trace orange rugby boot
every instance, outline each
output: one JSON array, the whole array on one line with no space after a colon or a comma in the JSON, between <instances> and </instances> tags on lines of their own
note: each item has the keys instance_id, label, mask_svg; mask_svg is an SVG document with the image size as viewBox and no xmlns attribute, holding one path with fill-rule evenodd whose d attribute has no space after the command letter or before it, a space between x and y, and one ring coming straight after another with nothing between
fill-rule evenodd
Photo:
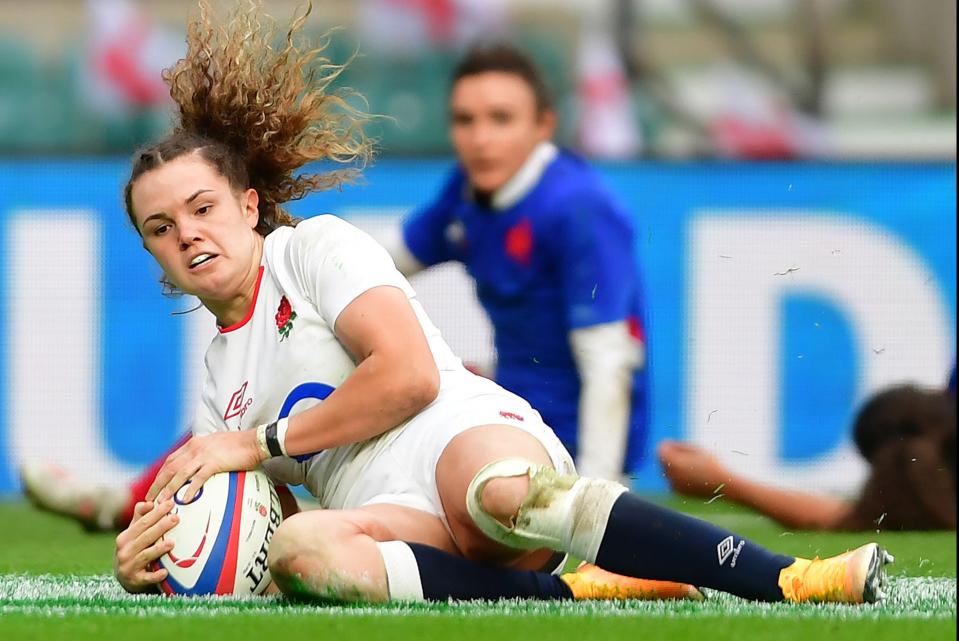
<instances>
[{"instance_id":1,"label":"orange rugby boot","mask_svg":"<svg viewBox=\"0 0 959 641\"><path fill-rule=\"evenodd\" d=\"M811 560L799 558L792 564L781 571L778 583L786 600L794 602L824 602L858 604L876 602L885 597L881 590L885 582L884 565L894 562L894 557L875 543L870 543L842 554L824 559L815 558Z\"/></svg>"},{"instance_id":2,"label":"orange rugby boot","mask_svg":"<svg viewBox=\"0 0 959 641\"><path fill-rule=\"evenodd\" d=\"M589 563L583 563L573 572L561 575L561 579L569 586L576 600L623 600L627 599L650 600L705 600L705 595L693 585L668 581L641 579L611 573Z\"/></svg>"}]
</instances>

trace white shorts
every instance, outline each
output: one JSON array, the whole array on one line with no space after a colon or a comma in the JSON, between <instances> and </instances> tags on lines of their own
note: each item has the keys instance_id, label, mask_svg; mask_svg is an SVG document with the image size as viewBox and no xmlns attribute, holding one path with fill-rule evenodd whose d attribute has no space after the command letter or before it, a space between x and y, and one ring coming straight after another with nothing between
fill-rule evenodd
<instances>
[{"instance_id":1,"label":"white shorts","mask_svg":"<svg viewBox=\"0 0 959 641\"><path fill-rule=\"evenodd\" d=\"M443 373L443 382L437 399L403 426L387 436L387 442L362 464L362 469L343 476L350 479L347 488L337 494L342 499L331 501L330 508L349 508L384 503L414 508L438 516L448 526L437 488L435 472L440 457L452 439L473 427L492 424L510 425L529 433L542 444L556 469L564 473L575 473L572 457L538 413L523 399L486 379L464 370Z\"/></svg>"}]
</instances>

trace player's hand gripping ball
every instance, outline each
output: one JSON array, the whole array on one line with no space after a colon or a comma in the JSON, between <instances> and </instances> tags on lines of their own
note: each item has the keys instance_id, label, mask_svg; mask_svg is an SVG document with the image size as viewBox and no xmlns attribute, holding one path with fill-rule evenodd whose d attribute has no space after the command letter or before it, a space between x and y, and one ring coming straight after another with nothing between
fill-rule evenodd
<instances>
[{"instance_id":1,"label":"player's hand gripping ball","mask_svg":"<svg viewBox=\"0 0 959 641\"><path fill-rule=\"evenodd\" d=\"M188 504L182 501L186 486L176 492L172 512L179 515L179 523L162 537L175 543L173 549L158 559L157 566L167 569L168 575L159 587L167 595L256 595L264 591L271 581L267 560L269 544L282 519L282 509L274 486L263 471L217 473L207 480L197 495Z\"/></svg>"}]
</instances>

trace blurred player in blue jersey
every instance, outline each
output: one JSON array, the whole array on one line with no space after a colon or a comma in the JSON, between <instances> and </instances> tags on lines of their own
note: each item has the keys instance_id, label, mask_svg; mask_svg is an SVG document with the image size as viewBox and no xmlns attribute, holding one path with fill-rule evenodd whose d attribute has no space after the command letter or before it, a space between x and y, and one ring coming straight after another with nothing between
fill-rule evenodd
<instances>
[{"instance_id":1,"label":"blurred player in blue jersey","mask_svg":"<svg viewBox=\"0 0 959 641\"><path fill-rule=\"evenodd\" d=\"M407 276L439 262L460 261L476 283L478 296L493 325L497 358L495 381L530 401L576 458L577 469L584 475L617 480L641 467L649 422L643 296L631 216L602 183L597 173L580 158L550 142L557 121L545 83L530 59L507 44L477 47L468 52L454 71L449 101L450 135L458 160L437 198L405 219L401 237L386 242L398 266Z\"/></svg>"}]
</instances>

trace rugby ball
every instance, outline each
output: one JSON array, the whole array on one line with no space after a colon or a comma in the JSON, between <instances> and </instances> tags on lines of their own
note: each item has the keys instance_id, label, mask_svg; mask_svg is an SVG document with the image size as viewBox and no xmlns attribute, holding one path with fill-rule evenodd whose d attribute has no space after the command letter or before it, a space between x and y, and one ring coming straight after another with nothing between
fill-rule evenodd
<instances>
[{"instance_id":1,"label":"rugby ball","mask_svg":"<svg viewBox=\"0 0 959 641\"><path fill-rule=\"evenodd\" d=\"M166 595L256 595L264 591L271 581L267 561L268 548L273 535L282 520L282 508L275 488L263 470L222 473L212 476L189 503L183 501L186 485L175 494L172 512L179 515L180 521L161 538L174 541L174 548L157 560L157 566L167 569L169 575L159 586Z\"/></svg>"}]
</instances>

